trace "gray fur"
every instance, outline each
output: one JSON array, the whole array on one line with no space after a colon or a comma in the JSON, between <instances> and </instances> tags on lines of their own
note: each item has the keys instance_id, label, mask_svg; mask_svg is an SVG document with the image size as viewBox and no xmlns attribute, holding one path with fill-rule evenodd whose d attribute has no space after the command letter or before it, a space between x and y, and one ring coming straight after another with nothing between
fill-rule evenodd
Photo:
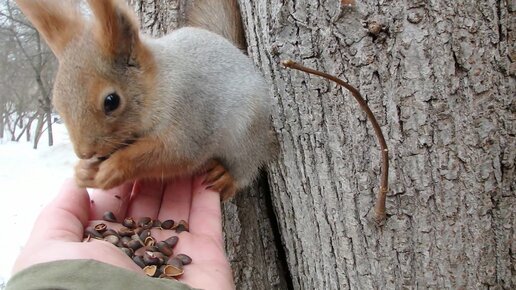
<instances>
[{"instance_id":1,"label":"gray fur","mask_svg":"<svg viewBox=\"0 0 516 290\"><path fill-rule=\"evenodd\" d=\"M107 0L103 2L89 1L95 17L91 19L76 19L72 36L56 43L60 63L54 87L54 105L64 119L77 155L82 159L76 167L76 178L81 186L109 188L131 179L142 178L157 178L180 174L190 174L202 168L213 159L221 163L236 183L231 188L229 194L250 184L257 175L260 168L274 157L275 143L269 121L269 97L268 86L250 59L234 46L244 44L235 34L225 32L238 30L240 22L237 3L230 0L202 2L192 16L206 24L224 22L219 25L207 25L212 32L199 28L181 28L162 38L154 39L140 36L139 25L124 2L119 0ZM72 21L50 11L40 14L40 7L50 3L27 1L25 9L49 40L61 39L54 37L67 29L62 25L48 27L48 23L62 24ZM104 105L106 96L116 94L120 100L116 110L106 111ZM221 7L229 7L235 11L226 14Z\"/></svg>"},{"instance_id":2,"label":"gray fur","mask_svg":"<svg viewBox=\"0 0 516 290\"><path fill-rule=\"evenodd\" d=\"M157 99L156 112L148 112L160 118L155 121L154 134L161 134L168 131L166 142L175 145L169 148L188 158L216 158L222 163L237 182L237 187L241 188L249 184L257 174L259 168L273 157L274 145L269 122L269 94L268 87L263 78L256 69L252 61L227 40L214 33L202 29L188 27L177 30L161 39L148 39L144 41L150 49L158 66L158 95L164 97ZM174 124L175 132L171 132L165 127Z\"/></svg>"}]
</instances>

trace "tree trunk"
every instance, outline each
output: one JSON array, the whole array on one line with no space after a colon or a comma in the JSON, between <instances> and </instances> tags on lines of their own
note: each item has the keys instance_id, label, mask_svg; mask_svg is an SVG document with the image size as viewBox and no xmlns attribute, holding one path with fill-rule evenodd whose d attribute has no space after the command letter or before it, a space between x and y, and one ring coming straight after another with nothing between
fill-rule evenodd
<instances>
[{"instance_id":1,"label":"tree trunk","mask_svg":"<svg viewBox=\"0 0 516 290\"><path fill-rule=\"evenodd\" d=\"M44 121L45 121L44 118L45 114L41 111L37 113L38 115L37 119L38 119L36 128L34 141L33 145L33 149L37 149L39 141L43 133Z\"/></svg>"},{"instance_id":2,"label":"tree trunk","mask_svg":"<svg viewBox=\"0 0 516 290\"><path fill-rule=\"evenodd\" d=\"M11 141L16 141L16 131L19 126L20 122L23 122L24 114L19 112L16 112L15 114L16 116L13 123L12 122L12 127L8 122L8 127L11 134Z\"/></svg>"},{"instance_id":3,"label":"tree trunk","mask_svg":"<svg viewBox=\"0 0 516 290\"><path fill-rule=\"evenodd\" d=\"M516 30L514 1L404 1L290 1L240 0L250 54L269 80L274 97L273 121L281 144L281 155L269 172L273 201L294 289L514 289L516 285L516 251L515 216L516 196L515 161L516 157L515 46ZM322 79L283 68L279 61L289 58L340 77L359 88L379 120L390 148L390 190L387 202L388 219L381 228L370 222L379 182L380 154L374 133L364 114L348 92ZM357 2L350 7L343 4Z\"/></svg>"},{"instance_id":4,"label":"tree trunk","mask_svg":"<svg viewBox=\"0 0 516 290\"><path fill-rule=\"evenodd\" d=\"M4 138L5 124L4 120L4 116L3 113L0 117L0 139L3 139Z\"/></svg>"},{"instance_id":5,"label":"tree trunk","mask_svg":"<svg viewBox=\"0 0 516 290\"><path fill-rule=\"evenodd\" d=\"M31 131L30 133L32 123L36 117L38 115L34 114L28 118L27 122L20 133L19 132L17 139L16 137L16 142L19 142L23 135L25 134L26 136L26 140L28 143L31 139Z\"/></svg>"},{"instance_id":6,"label":"tree trunk","mask_svg":"<svg viewBox=\"0 0 516 290\"><path fill-rule=\"evenodd\" d=\"M128 0L135 10L140 19L142 29L149 34L158 37L182 26L185 22L185 12L187 0Z\"/></svg>"},{"instance_id":7,"label":"tree trunk","mask_svg":"<svg viewBox=\"0 0 516 290\"><path fill-rule=\"evenodd\" d=\"M284 254L280 243L276 220L272 211L269 188L264 177L257 186L239 194L230 201L223 204L223 215L226 249L233 271L236 285L236 289L288 289L291 283L287 268L283 258Z\"/></svg>"},{"instance_id":8,"label":"tree trunk","mask_svg":"<svg viewBox=\"0 0 516 290\"><path fill-rule=\"evenodd\" d=\"M5 128L5 119L6 119L8 115L3 105L1 105L0 108L0 139L2 139L4 138Z\"/></svg>"},{"instance_id":9,"label":"tree trunk","mask_svg":"<svg viewBox=\"0 0 516 290\"><path fill-rule=\"evenodd\" d=\"M248 191L223 204L223 220L227 254L233 269L237 289L287 289L290 282L281 258L282 250L277 233L277 227L272 209L269 191L266 178L262 178L259 183ZM144 31L155 36L160 36L184 25L185 8L191 3L184 0L130 0L138 15Z\"/></svg>"},{"instance_id":10,"label":"tree trunk","mask_svg":"<svg viewBox=\"0 0 516 290\"><path fill-rule=\"evenodd\" d=\"M46 119L47 127L48 141L48 145L49 147L53 146L53 130L52 126L53 122L52 117L52 108L50 103L46 109Z\"/></svg>"},{"instance_id":11,"label":"tree trunk","mask_svg":"<svg viewBox=\"0 0 516 290\"><path fill-rule=\"evenodd\" d=\"M35 119L37 116L37 114L35 112L34 115L30 117L26 126L26 141L29 142L30 142L31 138L31 130L32 124Z\"/></svg>"},{"instance_id":12,"label":"tree trunk","mask_svg":"<svg viewBox=\"0 0 516 290\"><path fill-rule=\"evenodd\" d=\"M406 1L402 5L395 1L290 1L240 0L251 56L270 82L273 99L272 119L281 145L281 153L276 163L270 167L268 177L272 193L271 200L264 184L224 205L227 250L234 269L238 289L489 289L512 289L516 287L515 180L516 139L515 66L515 6L504 1ZM322 79L282 68L279 61L290 58L340 77L359 88L379 120L390 148L390 189L387 205L388 220L380 228L370 221L379 183L380 154L374 133L364 114L348 92ZM186 0L131 0L141 18L143 29L157 36L181 26Z\"/></svg>"}]
</instances>

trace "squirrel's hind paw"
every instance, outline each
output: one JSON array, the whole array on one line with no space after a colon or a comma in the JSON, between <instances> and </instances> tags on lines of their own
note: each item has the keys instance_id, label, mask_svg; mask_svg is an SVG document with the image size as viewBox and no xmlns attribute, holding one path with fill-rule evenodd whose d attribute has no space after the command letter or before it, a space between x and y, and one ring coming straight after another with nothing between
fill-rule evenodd
<instances>
[{"instance_id":1,"label":"squirrel's hind paw","mask_svg":"<svg viewBox=\"0 0 516 290\"><path fill-rule=\"evenodd\" d=\"M210 161L207 166L206 176L203 182L204 185L208 185L208 187L206 188L219 192L221 196L221 200L224 201L230 198L235 195L236 191L236 186L235 181L225 168L217 161Z\"/></svg>"}]
</instances>

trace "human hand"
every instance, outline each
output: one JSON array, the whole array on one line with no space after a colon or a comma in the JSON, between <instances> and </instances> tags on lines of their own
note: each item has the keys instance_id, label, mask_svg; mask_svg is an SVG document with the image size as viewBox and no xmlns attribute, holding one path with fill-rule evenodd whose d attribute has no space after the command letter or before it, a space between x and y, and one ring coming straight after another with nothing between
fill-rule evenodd
<instances>
[{"instance_id":1,"label":"human hand","mask_svg":"<svg viewBox=\"0 0 516 290\"><path fill-rule=\"evenodd\" d=\"M38 218L28 242L20 254L13 270L13 274L33 265L58 260L81 259L92 259L143 274L142 270L128 257L113 245L97 239L87 243L82 243L84 227L99 223L104 211L112 211L120 222L126 217L138 218L145 216L161 220L173 219L177 221L184 220L189 223L190 231L179 233L179 241L173 250L177 253L184 253L190 256L193 262L185 268L185 273L178 279L194 288L215 289L234 289L234 285L230 266L225 256L221 225L220 198L218 193L206 189L201 184L202 178L196 177L172 180L165 184L159 182L138 182L134 184L126 184L108 191L96 190L91 193L91 200L86 190L78 188L73 181L67 181L56 199L44 209ZM152 234L158 241L163 240L173 235L170 231L155 229Z\"/></svg>"}]
</instances>

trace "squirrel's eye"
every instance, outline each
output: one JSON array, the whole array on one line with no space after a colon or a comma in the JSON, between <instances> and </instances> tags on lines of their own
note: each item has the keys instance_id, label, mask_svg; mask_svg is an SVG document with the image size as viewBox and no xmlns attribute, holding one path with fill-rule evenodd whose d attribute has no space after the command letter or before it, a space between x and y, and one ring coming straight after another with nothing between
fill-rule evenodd
<instances>
[{"instance_id":1,"label":"squirrel's eye","mask_svg":"<svg viewBox=\"0 0 516 290\"><path fill-rule=\"evenodd\" d=\"M118 108L120 104L120 98L118 94L114 93L107 95L104 100L104 110L106 114L108 114L112 112Z\"/></svg>"}]
</instances>

